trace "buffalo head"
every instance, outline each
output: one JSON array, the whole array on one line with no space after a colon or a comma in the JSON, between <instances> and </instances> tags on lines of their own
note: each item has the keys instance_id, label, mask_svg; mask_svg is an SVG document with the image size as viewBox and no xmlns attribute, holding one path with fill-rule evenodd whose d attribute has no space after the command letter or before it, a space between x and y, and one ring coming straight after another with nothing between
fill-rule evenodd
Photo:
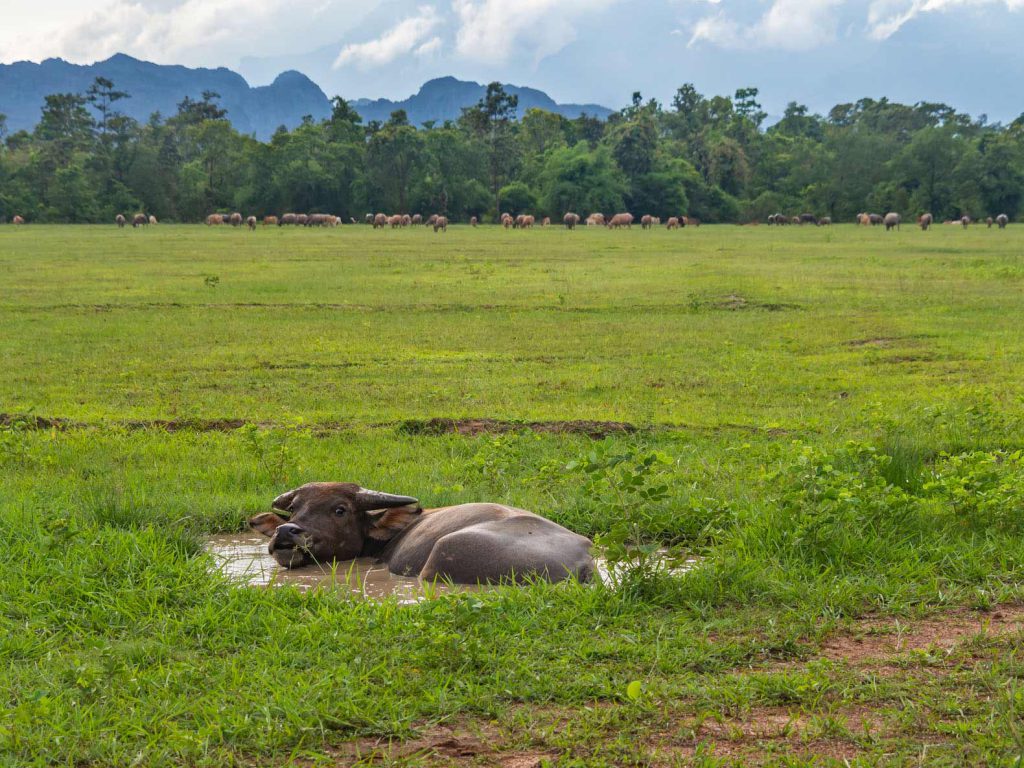
<instances>
[{"instance_id":1,"label":"buffalo head","mask_svg":"<svg viewBox=\"0 0 1024 768\"><path fill-rule=\"evenodd\" d=\"M415 521L422 511L416 498L372 491L351 483L318 482L307 484L278 496L271 505L275 511L253 517L249 522L251 527L270 538L269 552L280 565L291 568L308 564L352 559L379 550L388 541Z\"/></svg>"}]
</instances>

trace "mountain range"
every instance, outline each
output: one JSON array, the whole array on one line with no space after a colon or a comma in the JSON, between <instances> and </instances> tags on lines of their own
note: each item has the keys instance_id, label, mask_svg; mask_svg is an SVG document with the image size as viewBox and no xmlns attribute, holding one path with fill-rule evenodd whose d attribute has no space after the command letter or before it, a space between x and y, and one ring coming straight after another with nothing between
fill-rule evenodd
<instances>
[{"instance_id":1,"label":"mountain range","mask_svg":"<svg viewBox=\"0 0 1024 768\"><path fill-rule=\"evenodd\" d=\"M177 104L187 97L199 99L205 90L220 94L220 104L237 130L266 141L278 127L295 128L307 114L318 120L331 114L330 100L320 87L302 73L287 70L276 77L270 85L253 87L239 74L227 68L191 68L150 63L119 53L107 60L88 65L73 64L60 59L46 59L40 63L22 62L0 65L0 114L6 115L8 131L30 130L38 123L45 96L60 92L84 93L97 76L106 78L131 97L116 103L119 111L143 122L156 112L168 117L177 111ZM402 101L358 99L351 103L365 121L386 121L393 110L404 109L412 123L419 125L429 121L441 122L459 117L462 108L476 104L487 90L482 84L443 77L425 83L418 93ZM535 106L573 118L583 113L605 119L612 111L598 105L558 104L541 90L506 85L508 91L519 96L519 113Z\"/></svg>"}]
</instances>

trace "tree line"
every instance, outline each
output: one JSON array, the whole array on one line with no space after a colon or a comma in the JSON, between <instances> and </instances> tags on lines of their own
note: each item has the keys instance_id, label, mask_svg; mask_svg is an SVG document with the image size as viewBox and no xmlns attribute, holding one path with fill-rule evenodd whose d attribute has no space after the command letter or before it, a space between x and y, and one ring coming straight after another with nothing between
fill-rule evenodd
<instances>
[{"instance_id":1,"label":"tree line","mask_svg":"<svg viewBox=\"0 0 1024 768\"><path fill-rule=\"evenodd\" d=\"M755 88L739 89L733 97L701 95L690 83L679 88L669 106L634 94L631 104L604 121L586 115L573 119L533 108L517 120L517 98L493 82L479 103L463 110L460 119L414 127L400 109L387 121L364 124L346 100L336 96L330 117L319 122L307 117L293 131L282 127L265 143L234 130L216 92L182 100L173 116L154 114L145 122L136 121L118 109L131 96L101 77L83 94L63 93L47 96L36 129L10 133L0 114L0 222L18 215L38 222L108 222L119 213L145 212L165 221L198 222L213 212L239 211L260 216L291 211L332 214L361 221L367 212L443 213L453 220L495 220L501 212L546 215L559 220L566 211L649 214L666 218L686 214L708 222L763 221L769 214L809 212L849 222L861 211L897 211L910 218L929 210L937 219L1020 214L1024 189L1024 115L1008 125L988 123L938 103L899 104L880 98L840 104L821 117L795 102L769 127Z\"/></svg>"}]
</instances>

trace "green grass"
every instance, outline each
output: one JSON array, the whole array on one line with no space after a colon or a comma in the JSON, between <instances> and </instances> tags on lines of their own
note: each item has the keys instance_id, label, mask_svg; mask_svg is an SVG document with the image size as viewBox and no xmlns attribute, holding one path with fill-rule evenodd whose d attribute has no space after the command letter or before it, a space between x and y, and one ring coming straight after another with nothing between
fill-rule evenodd
<instances>
[{"instance_id":1,"label":"green grass","mask_svg":"<svg viewBox=\"0 0 1024 768\"><path fill-rule=\"evenodd\" d=\"M813 659L823 638L865 615L906 617L1020 601L1024 588L1024 230L911 230L709 227L672 233L452 228L445 236L422 230L241 231L160 225L145 232L99 227L0 227L0 413L0 523L5 531L0 586L0 765L280 765L291 760L346 765L357 759L414 764L443 761L441 754L403 756L401 745L445 725L484 729L500 752L538 752L565 766L754 762L813 764L843 755L865 764L1012 764L1023 751L1020 650L1007 636L942 660L916 658L882 673ZM666 497L631 511L643 538L701 556L701 566L683 577L645 578L622 589L543 585L448 597L415 606L355 603L331 594L237 588L212 572L199 544L208 533L234 530L282 490L312 479L349 480L441 504L490 499L530 508L592 537L610 531L621 514L610 488L568 465L592 452L662 456L651 481L669 485ZM437 434L417 427L432 418L628 422L638 430L597 440L575 433ZM752 740L731 731L733 719L770 707L806 721L800 739ZM874 732L850 727L852 711L872 713ZM626 693L634 679L644 686L639 700ZM451 761L486 765L486 755Z\"/></svg>"}]
</instances>

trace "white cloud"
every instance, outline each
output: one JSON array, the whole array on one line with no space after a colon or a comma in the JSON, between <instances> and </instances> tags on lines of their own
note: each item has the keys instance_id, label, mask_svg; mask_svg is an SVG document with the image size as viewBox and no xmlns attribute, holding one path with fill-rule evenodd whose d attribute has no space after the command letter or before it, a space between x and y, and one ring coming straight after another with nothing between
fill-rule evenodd
<instances>
[{"instance_id":1,"label":"white cloud","mask_svg":"<svg viewBox=\"0 0 1024 768\"><path fill-rule=\"evenodd\" d=\"M4 0L5 26L0 29L0 60L28 59L36 60L55 55L75 62L90 63L120 52L161 63L180 63L192 65L224 65L256 49L271 54L289 52L299 45L320 45L337 38L346 23L339 21L366 4L351 0L140 0L53 0L41 14L38 0L33 3L34 17L27 14L31 0Z\"/></svg>"},{"instance_id":2,"label":"white cloud","mask_svg":"<svg viewBox=\"0 0 1024 768\"><path fill-rule=\"evenodd\" d=\"M734 15L723 9L699 19L692 27L689 46L707 43L723 48L746 49L813 50L836 40L839 13L852 13L854 17L864 14L866 5L865 26L868 38L886 40L903 26L922 14L974 7L1002 6L1011 11L1024 9L1024 0L773 0L771 6L758 19L747 22L738 21Z\"/></svg>"},{"instance_id":3,"label":"white cloud","mask_svg":"<svg viewBox=\"0 0 1024 768\"><path fill-rule=\"evenodd\" d=\"M414 52L416 56L425 57L430 56L440 51L443 44L441 38L436 36L416 48Z\"/></svg>"},{"instance_id":4,"label":"white cloud","mask_svg":"<svg viewBox=\"0 0 1024 768\"><path fill-rule=\"evenodd\" d=\"M439 48L441 44L440 38L435 37L424 42L441 23L437 9L431 6L420 6L416 15L403 20L376 39L367 42L347 45L340 52L333 65L335 69L350 65L354 65L363 70L383 66L402 56L415 52L420 53L428 53Z\"/></svg>"},{"instance_id":5,"label":"white cloud","mask_svg":"<svg viewBox=\"0 0 1024 768\"><path fill-rule=\"evenodd\" d=\"M725 48L766 48L796 51L814 49L835 39L838 25L837 10L844 4L844 0L774 0L770 8L754 24L742 25L723 11L699 20L694 26L689 45L693 46L701 42L707 42Z\"/></svg>"},{"instance_id":6,"label":"white cloud","mask_svg":"<svg viewBox=\"0 0 1024 768\"><path fill-rule=\"evenodd\" d=\"M557 52L576 39L576 29L581 20L605 11L620 0L520 0L514 3L506 0L452 0L452 9L459 25L456 35L456 53L465 58L490 64L506 62L514 53L524 53L536 62Z\"/></svg>"},{"instance_id":7,"label":"white cloud","mask_svg":"<svg viewBox=\"0 0 1024 768\"><path fill-rule=\"evenodd\" d=\"M869 37L880 41L889 38L907 23L923 13L948 11L960 8L1003 5L1010 11L1024 9L1024 0L873 0L869 7L867 20Z\"/></svg>"}]
</instances>

